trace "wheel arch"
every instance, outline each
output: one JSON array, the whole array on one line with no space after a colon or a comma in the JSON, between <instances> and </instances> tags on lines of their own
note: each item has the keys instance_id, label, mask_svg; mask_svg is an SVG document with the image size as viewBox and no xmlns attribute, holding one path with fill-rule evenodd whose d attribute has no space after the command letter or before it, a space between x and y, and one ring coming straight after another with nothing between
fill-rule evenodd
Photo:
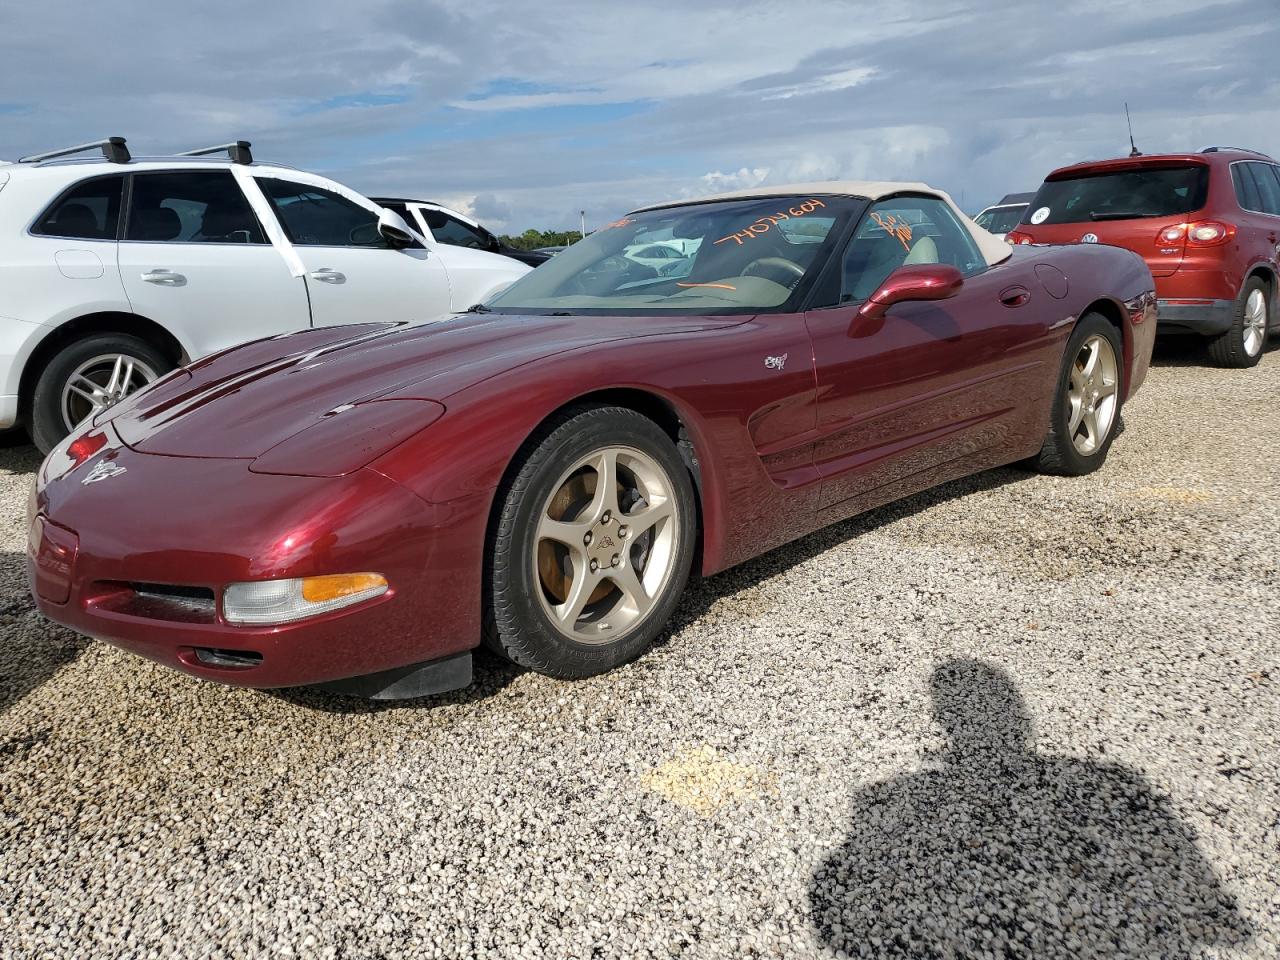
<instances>
[{"instance_id":1,"label":"wheel arch","mask_svg":"<svg viewBox=\"0 0 1280 960\"><path fill-rule=\"evenodd\" d=\"M1261 279L1267 288L1267 298L1270 304L1274 308L1280 307L1280 287L1275 269L1268 263L1258 263L1253 266L1245 277L1241 287L1241 295L1245 288L1252 279ZM1276 314L1280 313L1280 309L1273 309L1269 321L1273 327L1276 321Z\"/></svg>"},{"instance_id":2,"label":"wheel arch","mask_svg":"<svg viewBox=\"0 0 1280 960\"><path fill-rule=\"evenodd\" d=\"M36 345L23 365L19 388L20 416L26 417L36 383L46 366L59 351L75 341L90 335L104 333L118 333L134 335L146 340L162 351L176 366L187 362L191 359L182 343L169 331L157 322L137 314L114 311L103 311L83 315L67 321L50 330Z\"/></svg>"},{"instance_id":3,"label":"wheel arch","mask_svg":"<svg viewBox=\"0 0 1280 960\"><path fill-rule=\"evenodd\" d=\"M1128 393L1129 372L1132 368L1134 346L1131 332L1125 322L1125 309L1117 302L1111 298L1101 297L1088 304L1080 314L1081 318L1093 312L1101 316L1115 328L1120 338L1122 350L1121 364L1121 375L1125 383L1124 395Z\"/></svg>"}]
</instances>

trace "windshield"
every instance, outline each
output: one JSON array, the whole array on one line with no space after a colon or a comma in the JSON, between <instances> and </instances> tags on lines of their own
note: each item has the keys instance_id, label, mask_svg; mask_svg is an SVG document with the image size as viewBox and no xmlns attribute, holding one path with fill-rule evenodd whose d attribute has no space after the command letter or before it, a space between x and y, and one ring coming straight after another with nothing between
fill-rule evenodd
<instances>
[{"instance_id":1,"label":"windshield","mask_svg":"<svg viewBox=\"0 0 1280 960\"><path fill-rule=\"evenodd\" d=\"M1013 230L1017 226L1026 208L1026 204L1014 206L991 208L982 212L976 220L977 224L989 232L999 234L1005 234Z\"/></svg>"},{"instance_id":2,"label":"windshield","mask_svg":"<svg viewBox=\"0 0 1280 960\"><path fill-rule=\"evenodd\" d=\"M1028 208L1023 222L1033 224L1076 223L1184 215L1202 208L1207 196L1208 168L1200 163L1173 167L1142 167L1045 182Z\"/></svg>"},{"instance_id":3,"label":"windshield","mask_svg":"<svg viewBox=\"0 0 1280 960\"><path fill-rule=\"evenodd\" d=\"M614 313L637 314L675 312L698 314L784 312L807 290L844 225L863 208L863 201L831 196L794 196L694 204L632 214L602 228L522 278L486 305L492 310L515 313Z\"/></svg>"}]
</instances>

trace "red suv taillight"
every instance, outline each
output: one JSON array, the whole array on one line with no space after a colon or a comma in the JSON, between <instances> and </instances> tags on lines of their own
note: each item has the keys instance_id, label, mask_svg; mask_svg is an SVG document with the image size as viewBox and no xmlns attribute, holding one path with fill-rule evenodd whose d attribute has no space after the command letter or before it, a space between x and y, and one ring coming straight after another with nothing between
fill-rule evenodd
<instances>
[{"instance_id":1,"label":"red suv taillight","mask_svg":"<svg viewBox=\"0 0 1280 960\"><path fill-rule=\"evenodd\" d=\"M1016 230L1006 233L1006 241L1013 244L1029 244L1033 242L1032 237L1028 234Z\"/></svg>"},{"instance_id":2,"label":"red suv taillight","mask_svg":"<svg viewBox=\"0 0 1280 960\"><path fill-rule=\"evenodd\" d=\"M1189 245L1202 247L1219 245L1228 242L1235 234L1234 226L1215 221L1201 221L1190 223L1176 224L1163 228L1156 237L1156 245L1163 246L1180 243L1185 240Z\"/></svg>"}]
</instances>

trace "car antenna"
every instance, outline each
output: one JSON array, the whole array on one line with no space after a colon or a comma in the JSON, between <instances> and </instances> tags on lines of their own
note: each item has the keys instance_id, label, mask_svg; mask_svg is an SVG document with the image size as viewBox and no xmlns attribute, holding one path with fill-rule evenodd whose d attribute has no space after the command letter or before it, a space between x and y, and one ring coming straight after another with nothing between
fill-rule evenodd
<instances>
[{"instance_id":1,"label":"car antenna","mask_svg":"<svg viewBox=\"0 0 1280 960\"><path fill-rule=\"evenodd\" d=\"M1130 157L1142 156L1142 152L1138 150L1134 141L1131 120L1127 101L1124 104L1131 146Z\"/></svg>"}]
</instances>

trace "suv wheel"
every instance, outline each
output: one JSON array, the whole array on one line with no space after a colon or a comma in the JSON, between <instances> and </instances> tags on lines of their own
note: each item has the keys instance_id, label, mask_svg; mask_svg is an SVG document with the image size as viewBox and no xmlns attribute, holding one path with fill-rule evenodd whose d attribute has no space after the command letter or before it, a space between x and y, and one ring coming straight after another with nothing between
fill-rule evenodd
<instances>
[{"instance_id":1,"label":"suv wheel","mask_svg":"<svg viewBox=\"0 0 1280 960\"><path fill-rule=\"evenodd\" d=\"M1231 327L1225 332L1208 342L1208 352L1211 360L1219 366L1231 368L1249 368L1258 363L1265 348L1269 326L1268 288L1260 278L1253 278L1245 286L1234 310Z\"/></svg>"},{"instance_id":2,"label":"suv wheel","mask_svg":"<svg viewBox=\"0 0 1280 960\"><path fill-rule=\"evenodd\" d=\"M173 366L158 349L140 338L126 334L97 334L74 342L62 349L47 365L37 381L33 395L30 421L32 440L43 453L47 453L82 421L96 414L168 372Z\"/></svg>"}]
</instances>

